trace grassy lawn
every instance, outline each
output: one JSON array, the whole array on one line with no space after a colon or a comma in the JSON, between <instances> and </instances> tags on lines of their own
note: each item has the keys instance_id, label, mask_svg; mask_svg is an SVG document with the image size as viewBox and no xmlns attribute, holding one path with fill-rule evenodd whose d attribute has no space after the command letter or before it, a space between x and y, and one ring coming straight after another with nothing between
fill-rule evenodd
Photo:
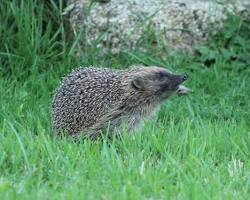
<instances>
[{"instance_id":1,"label":"grassy lawn","mask_svg":"<svg viewBox=\"0 0 250 200\"><path fill-rule=\"evenodd\" d=\"M220 34L210 40L208 45L197 47L197 54L191 55L178 53L170 54L160 46L145 53L140 51L124 52L116 56L108 55L98 59L99 50L93 47L77 53L78 37L68 42L66 22L61 15L62 9L60 5L29 0L21 2L4 0L0 4L0 166L0 199L152 199L250 199L250 26L239 17L231 17ZM52 96L62 77L76 67L92 65L119 68L125 68L136 63L161 66L180 72L187 72L190 78L186 85L194 90L194 93L186 97L174 96L163 105L156 120L146 124L143 130L132 137L125 136L120 140L94 142L87 140L75 143L68 138L59 138L53 135L50 122L50 106Z\"/></svg>"}]
</instances>

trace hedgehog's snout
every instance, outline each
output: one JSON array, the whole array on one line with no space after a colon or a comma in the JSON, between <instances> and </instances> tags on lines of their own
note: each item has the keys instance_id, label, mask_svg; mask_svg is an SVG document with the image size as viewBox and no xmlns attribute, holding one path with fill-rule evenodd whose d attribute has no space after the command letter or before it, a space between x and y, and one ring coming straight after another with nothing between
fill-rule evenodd
<instances>
[{"instance_id":1,"label":"hedgehog's snout","mask_svg":"<svg viewBox=\"0 0 250 200\"><path fill-rule=\"evenodd\" d=\"M182 83L188 79L188 75L185 73L181 75L177 75L175 81L177 85L181 84Z\"/></svg>"},{"instance_id":2,"label":"hedgehog's snout","mask_svg":"<svg viewBox=\"0 0 250 200\"><path fill-rule=\"evenodd\" d=\"M182 75L181 74L181 79L183 82L187 80L188 79L188 75L186 73Z\"/></svg>"},{"instance_id":3,"label":"hedgehog's snout","mask_svg":"<svg viewBox=\"0 0 250 200\"><path fill-rule=\"evenodd\" d=\"M182 75L180 75L180 80L181 80L177 90L177 94L181 95L185 95L191 92L192 92L192 90L188 88L183 85L180 84L182 83L188 79L188 75L186 73Z\"/></svg>"},{"instance_id":4,"label":"hedgehog's snout","mask_svg":"<svg viewBox=\"0 0 250 200\"><path fill-rule=\"evenodd\" d=\"M174 87L175 87L181 84L188 79L188 75L185 73L186 74L178 75L173 75L172 79L172 83Z\"/></svg>"},{"instance_id":5,"label":"hedgehog's snout","mask_svg":"<svg viewBox=\"0 0 250 200\"><path fill-rule=\"evenodd\" d=\"M175 84L177 87L177 94L181 95L185 95L191 92L192 92L192 90L182 85L181 84L188 79L188 75L185 73L181 75L177 75L176 79Z\"/></svg>"}]
</instances>

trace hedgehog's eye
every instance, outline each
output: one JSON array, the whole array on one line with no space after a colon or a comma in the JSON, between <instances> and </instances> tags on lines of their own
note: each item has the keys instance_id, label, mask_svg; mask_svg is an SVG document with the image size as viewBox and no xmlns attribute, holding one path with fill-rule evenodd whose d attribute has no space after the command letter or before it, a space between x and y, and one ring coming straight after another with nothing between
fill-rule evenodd
<instances>
[{"instance_id":1,"label":"hedgehog's eye","mask_svg":"<svg viewBox=\"0 0 250 200\"><path fill-rule=\"evenodd\" d=\"M164 79L164 78L168 77L168 74L166 72L160 71L158 74L160 80Z\"/></svg>"}]
</instances>

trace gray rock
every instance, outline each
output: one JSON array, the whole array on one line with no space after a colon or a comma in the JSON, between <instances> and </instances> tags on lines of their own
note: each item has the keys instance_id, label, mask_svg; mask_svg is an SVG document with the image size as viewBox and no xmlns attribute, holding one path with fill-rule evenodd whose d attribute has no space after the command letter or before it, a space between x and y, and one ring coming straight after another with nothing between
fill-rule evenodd
<instances>
[{"instance_id":1,"label":"gray rock","mask_svg":"<svg viewBox=\"0 0 250 200\"><path fill-rule=\"evenodd\" d=\"M166 45L172 49L177 49L186 51L190 51L195 45L205 43L210 35L217 33L223 25L223 21L227 18L227 13L238 14L250 17L250 0L193 0L116 0L104 1L82 0L70 0L68 5L71 9L70 17L70 21L75 34L77 34L80 30L84 30L85 36L84 41L91 45L95 45L100 48L105 52L110 51L115 54L121 51L128 51L137 47L144 49L144 45L139 41L148 33L152 33L156 36L157 40L150 41L153 47L158 43Z\"/></svg>"}]
</instances>

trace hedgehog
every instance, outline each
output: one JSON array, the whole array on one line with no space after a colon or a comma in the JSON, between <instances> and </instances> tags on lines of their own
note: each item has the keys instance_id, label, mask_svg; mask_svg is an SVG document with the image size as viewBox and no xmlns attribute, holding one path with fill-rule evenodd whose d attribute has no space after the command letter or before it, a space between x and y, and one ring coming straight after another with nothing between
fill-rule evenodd
<instances>
[{"instance_id":1,"label":"hedgehog","mask_svg":"<svg viewBox=\"0 0 250 200\"><path fill-rule=\"evenodd\" d=\"M176 93L182 95L189 93L190 89L181 84L188 79L187 74L177 75L164 68L155 66L140 66L132 66L124 70L91 67L87 68L81 67L75 70L64 78L61 84L56 90L53 98L51 112L52 126L56 133L69 135L77 139L83 136L93 139L100 138L105 135L111 136L126 133L130 134L134 133L137 128L142 127L144 122L154 115L159 109L160 105L171 96ZM126 128L125 132L122 127Z\"/></svg>"}]
</instances>

